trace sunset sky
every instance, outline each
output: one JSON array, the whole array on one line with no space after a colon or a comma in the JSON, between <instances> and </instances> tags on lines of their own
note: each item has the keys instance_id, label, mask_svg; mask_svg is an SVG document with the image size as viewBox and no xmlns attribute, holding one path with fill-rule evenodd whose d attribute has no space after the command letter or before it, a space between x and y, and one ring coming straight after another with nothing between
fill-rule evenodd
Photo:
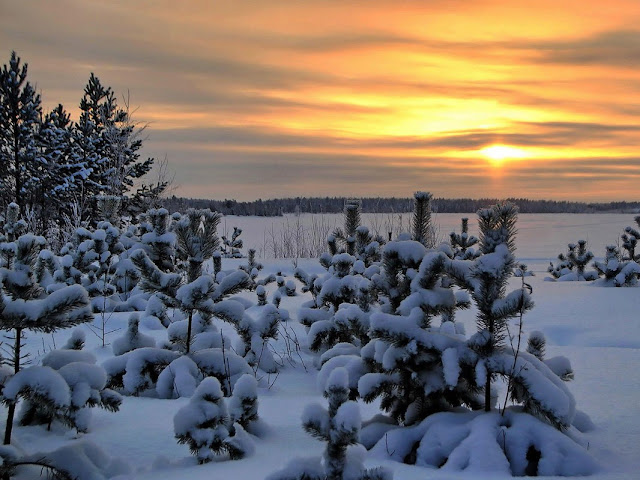
<instances>
[{"instance_id":1,"label":"sunset sky","mask_svg":"<svg viewBox=\"0 0 640 480\"><path fill-rule=\"evenodd\" d=\"M76 117L82 92L91 71L120 95L128 91L139 122L150 122L144 154L158 158L167 157L176 175L177 195L208 198L254 199L305 195L376 196L409 196L416 190L427 190L441 197L521 197L599 201L640 199L640 0L558 0L308 1L176 1L0 0L0 63L7 63L13 49L29 64L29 78L41 92L46 110L61 102Z\"/></svg>"}]
</instances>

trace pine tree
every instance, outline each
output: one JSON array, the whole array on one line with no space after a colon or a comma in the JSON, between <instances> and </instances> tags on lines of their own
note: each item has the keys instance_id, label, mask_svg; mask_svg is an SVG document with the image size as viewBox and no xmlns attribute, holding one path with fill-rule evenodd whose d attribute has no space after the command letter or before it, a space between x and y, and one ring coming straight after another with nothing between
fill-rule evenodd
<instances>
[{"instance_id":1,"label":"pine tree","mask_svg":"<svg viewBox=\"0 0 640 480\"><path fill-rule=\"evenodd\" d=\"M31 203L40 216L40 222L43 229L51 225L57 225L62 226L63 218L72 216L71 206L74 202L75 177L78 173L78 166L72 163L71 153L72 149L71 136L71 124L70 115L60 103L56 108L46 114L41 124L38 138L41 160L39 170L36 175L31 177L29 181L33 184L33 195Z\"/></svg>"},{"instance_id":2,"label":"pine tree","mask_svg":"<svg viewBox=\"0 0 640 480\"><path fill-rule=\"evenodd\" d=\"M451 232L450 235L450 244L454 253L453 258L458 259L471 259L475 258L480 254L472 248L479 242L478 238L473 235L469 235L468 230L468 218L462 218L461 223L461 233Z\"/></svg>"},{"instance_id":3,"label":"pine tree","mask_svg":"<svg viewBox=\"0 0 640 480\"><path fill-rule=\"evenodd\" d=\"M144 216L148 221L147 225L142 225L149 230L141 235L141 241L149 257L158 267L162 272L171 272L175 269L174 265L175 245L177 240L175 232L170 231L170 219L168 210L162 208L148 210Z\"/></svg>"},{"instance_id":4,"label":"pine tree","mask_svg":"<svg viewBox=\"0 0 640 480\"><path fill-rule=\"evenodd\" d=\"M229 401L229 410L231 422L240 424L244 430L249 430L254 423L259 420L258 409L257 380L253 375L245 374L238 379L235 384L232 396Z\"/></svg>"},{"instance_id":5,"label":"pine tree","mask_svg":"<svg viewBox=\"0 0 640 480\"><path fill-rule=\"evenodd\" d=\"M36 165L41 159L38 154L38 142L37 137L41 115L41 98L27 79L27 64L21 65L21 58L13 51L8 65L5 64L0 72L0 194L4 205L14 201L23 213L32 192L26 189L29 179L37 169Z\"/></svg>"},{"instance_id":6,"label":"pine tree","mask_svg":"<svg viewBox=\"0 0 640 480\"><path fill-rule=\"evenodd\" d=\"M107 222L117 228L120 223L120 218L118 214L121 206L121 197L114 195L96 195L97 219L103 222Z\"/></svg>"},{"instance_id":7,"label":"pine tree","mask_svg":"<svg viewBox=\"0 0 640 480\"><path fill-rule=\"evenodd\" d=\"M20 425L35 425L42 424L50 426L55 419L79 432L87 432L91 416L91 408L99 407L112 412L118 411L122 400L120 395L109 389L105 388L106 376L104 369L96 364L96 358L90 353L82 350L85 339L83 331L76 329L62 349L49 351L42 359L43 368L38 371L30 371L32 367L21 371L14 379L22 385L15 395L24 397L26 401L20 411ZM53 396L44 396L40 393L43 377L54 376L47 368L51 369L62 377L67 386L65 390L69 392L69 404L59 405ZM19 379L22 374L25 378Z\"/></svg>"},{"instance_id":8,"label":"pine tree","mask_svg":"<svg viewBox=\"0 0 640 480\"><path fill-rule=\"evenodd\" d=\"M468 290L478 310L476 322L478 327L478 333L471 339L470 343L481 359L487 359L504 345L509 320L533 307L533 303L525 289L518 289L506 295L508 279L512 276L515 263L514 255L517 215L518 211L515 205L506 202L478 212L480 231L480 251L483 255L471 262L462 260L452 261L447 267L447 273L455 279L457 283ZM491 385L494 374L487 365L484 406L486 411L491 411Z\"/></svg>"},{"instance_id":9,"label":"pine tree","mask_svg":"<svg viewBox=\"0 0 640 480\"><path fill-rule=\"evenodd\" d=\"M77 195L82 199L81 203L85 204L99 194L122 196L134 185L134 181L149 172L154 162L152 158L140 162L140 151L142 144L142 139L131 120L129 110L119 108L114 93L110 87L105 87L92 72L80 103L81 114L78 121L73 125L72 132L73 146L71 162L79 167L74 188ZM93 217L95 211L91 210L88 214Z\"/></svg>"},{"instance_id":10,"label":"pine tree","mask_svg":"<svg viewBox=\"0 0 640 480\"><path fill-rule=\"evenodd\" d=\"M622 236L621 236L623 243L622 245L626 252L625 260L631 260L640 263L640 252L636 253L637 246L640 239L640 216L636 216L634 219L638 227L627 226Z\"/></svg>"},{"instance_id":11,"label":"pine tree","mask_svg":"<svg viewBox=\"0 0 640 480\"><path fill-rule=\"evenodd\" d=\"M346 199L343 210L344 218L344 225L343 229L337 228L327 239L330 255L335 255L339 253L347 253L352 256L356 256L357 240L357 233L358 229L361 225L361 200L357 199ZM342 245L338 246L338 241Z\"/></svg>"},{"instance_id":12,"label":"pine tree","mask_svg":"<svg viewBox=\"0 0 640 480\"><path fill-rule=\"evenodd\" d=\"M586 248L587 244L586 240L579 240L577 246L571 247L567 256L568 260L574 265L577 273L580 279L585 278L585 269L588 264L594 257L593 253Z\"/></svg>"},{"instance_id":13,"label":"pine tree","mask_svg":"<svg viewBox=\"0 0 640 480\"><path fill-rule=\"evenodd\" d=\"M172 229L176 237L176 247L177 257L186 262L187 282L192 282L202 275L202 264L211 258L219 246L219 240L217 236L217 229L222 216L216 212L212 212L208 209L188 209L181 219L173 224Z\"/></svg>"},{"instance_id":14,"label":"pine tree","mask_svg":"<svg viewBox=\"0 0 640 480\"><path fill-rule=\"evenodd\" d=\"M10 242L14 242L18 237L27 232L27 225L25 221L20 218L20 210L18 204L12 201L7 207L3 229L6 241Z\"/></svg>"},{"instance_id":15,"label":"pine tree","mask_svg":"<svg viewBox=\"0 0 640 480\"><path fill-rule=\"evenodd\" d=\"M241 443L234 440L232 431L241 429L232 426L221 388L217 379L209 377L202 381L191 398L189 404L179 410L174 417L174 429L176 438L180 444L187 444L192 454L196 456L200 464L207 463L213 460L217 456L227 452L232 460L242 458L245 453Z\"/></svg>"},{"instance_id":16,"label":"pine tree","mask_svg":"<svg viewBox=\"0 0 640 480\"><path fill-rule=\"evenodd\" d=\"M618 247L614 245L608 245L606 251L604 261L594 261L593 265L599 275L603 277L600 281L605 285L613 285L617 287L636 285L640 274L640 264L630 260L623 260L622 255Z\"/></svg>"},{"instance_id":17,"label":"pine tree","mask_svg":"<svg viewBox=\"0 0 640 480\"><path fill-rule=\"evenodd\" d=\"M362 349L361 355L370 372L364 375L359 381L359 393L367 403L381 397L381 408L392 416L399 424L410 425L420 421L430 414L464 405L475 408L480 404L478 395L482 386L476 386L472 356L467 355L463 328L447 320L453 317L453 309L469 307L469 299L465 292L456 292L443 282L448 258L443 252L430 252L423 258L418 271L410 284L410 292L399 305L395 314L377 312L371 315L370 334L373 340ZM440 326L433 325L433 321L438 315L443 319Z\"/></svg>"},{"instance_id":18,"label":"pine tree","mask_svg":"<svg viewBox=\"0 0 640 480\"><path fill-rule=\"evenodd\" d=\"M153 338L140 332L139 331L139 316L137 313L133 313L129 316L127 329L124 335L114 340L112 344L112 351L115 356L123 355L125 353L139 348L150 347L155 347L156 343Z\"/></svg>"},{"instance_id":19,"label":"pine tree","mask_svg":"<svg viewBox=\"0 0 640 480\"><path fill-rule=\"evenodd\" d=\"M242 233L242 229L234 226L234 230L230 239L224 235L220 238L222 239L221 250L222 255L227 258L241 258L243 254L239 251L243 246L243 240L239 237Z\"/></svg>"},{"instance_id":20,"label":"pine tree","mask_svg":"<svg viewBox=\"0 0 640 480\"><path fill-rule=\"evenodd\" d=\"M361 460L349 451L358 445L361 422L359 408L356 402L349 401L349 382L347 369L337 367L330 375L324 390L324 395L328 402L328 409L316 404L309 405L303 412L303 428L312 436L326 443L322 466L318 466L310 462L292 462L282 471L269 476L267 480L391 480L392 476L386 469L365 469Z\"/></svg>"},{"instance_id":21,"label":"pine tree","mask_svg":"<svg viewBox=\"0 0 640 480\"><path fill-rule=\"evenodd\" d=\"M0 295L0 329L13 332L13 344L10 348L10 357L7 362L13 367L15 373L19 373L24 357L21 350L24 330L48 333L92 320L92 316L86 292L81 286L68 286L48 295L35 279L34 270L36 260L39 252L45 244L44 238L31 235L22 235L14 244L10 244L4 251L10 253L6 268L0 269L0 276L2 283L2 291ZM5 445L10 443L15 404L10 402L4 441Z\"/></svg>"},{"instance_id":22,"label":"pine tree","mask_svg":"<svg viewBox=\"0 0 640 480\"><path fill-rule=\"evenodd\" d=\"M140 285L143 291L156 294L165 305L170 308L179 308L187 317L186 324L187 328L184 337L174 339L181 343L180 347L186 354L190 352L193 334L198 333L193 331L194 317L197 313L204 323L208 323L212 316L216 316L235 325L239 323L242 318L244 309L241 304L234 302L228 303L225 298L249 287L249 279L245 272L236 271L222 278L219 283L209 275L202 275L191 282L184 284L179 274L165 274L152 262L143 250L139 250L133 253L130 258L140 271L142 279Z\"/></svg>"},{"instance_id":23,"label":"pine tree","mask_svg":"<svg viewBox=\"0 0 640 480\"><path fill-rule=\"evenodd\" d=\"M278 308L272 304L266 304L261 310L259 316L255 319L245 313L241 321L236 324L236 329L242 341L242 345L236 349L239 354L246 359L248 364L253 367L255 372L259 368L269 373L274 373L278 371L279 367L268 344L269 340L278 338L278 328L281 318Z\"/></svg>"},{"instance_id":24,"label":"pine tree","mask_svg":"<svg viewBox=\"0 0 640 480\"><path fill-rule=\"evenodd\" d=\"M259 271L263 269L263 265L256 260L256 249L248 249L248 259L247 264L242 265L241 264L239 268L244 271L250 276L252 283L252 289L255 289L257 285L256 281Z\"/></svg>"},{"instance_id":25,"label":"pine tree","mask_svg":"<svg viewBox=\"0 0 640 480\"><path fill-rule=\"evenodd\" d=\"M372 276L373 289L378 292L381 302L384 302L383 310L389 313L395 313L400 304L410 293L412 276L413 272L417 271L427 251L422 243L411 240L389 242L385 246L382 253L382 268L379 274Z\"/></svg>"},{"instance_id":26,"label":"pine tree","mask_svg":"<svg viewBox=\"0 0 640 480\"><path fill-rule=\"evenodd\" d=\"M418 191L414 195L414 212L412 220L412 227L413 231L412 236L412 240L419 242L429 248L435 247L435 240L433 230L431 223L431 201L433 197L431 193Z\"/></svg>"}]
</instances>

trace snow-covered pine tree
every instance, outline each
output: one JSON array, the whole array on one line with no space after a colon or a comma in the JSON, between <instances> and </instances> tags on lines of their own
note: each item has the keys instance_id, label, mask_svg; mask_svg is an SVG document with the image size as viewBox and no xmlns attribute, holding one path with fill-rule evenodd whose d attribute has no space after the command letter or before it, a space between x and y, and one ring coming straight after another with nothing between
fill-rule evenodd
<instances>
[{"instance_id":1,"label":"snow-covered pine tree","mask_svg":"<svg viewBox=\"0 0 640 480\"><path fill-rule=\"evenodd\" d=\"M13 51L8 65L4 65L0 72L0 146L0 200L3 206L15 201L22 214L33 192L25 190L29 180L33 175L41 158L38 153L37 134L42 113L40 96L26 79L27 75L27 64L21 64L21 58Z\"/></svg>"},{"instance_id":2,"label":"snow-covered pine tree","mask_svg":"<svg viewBox=\"0 0 640 480\"><path fill-rule=\"evenodd\" d=\"M25 330L48 333L89 321L93 319L86 291L78 285L64 287L49 295L44 290L36 281L34 271L35 263L39 252L45 245L44 238L31 235L22 235L15 243L3 245L3 252L11 252L11 259L4 268L0 269L0 278L2 285L2 292L0 292L0 329L12 332L8 363L17 375L20 370L24 357L21 351L23 335ZM4 443L9 444L11 440L11 434L16 404L12 401L9 405Z\"/></svg>"},{"instance_id":3,"label":"snow-covered pine tree","mask_svg":"<svg viewBox=\"0 0 640 480\"><path fill-rule=\"evenodd\" d=\"M198 313L207 324L213 314L236 325L241 320L243 308L238 302L225 303L224 298L249 287L250 279L244 271L237 271L223 277L219 283L209 275L201 275L183 285L179 274L168 275L163 273L141 249L129 257L139 269L143 279L140 285L143 291L156 294L168 307L179 308L188 317L183 348L189 354L192 338L192 328L194 314ZM208 228L219 221L219 216L210 212L208 217L203 213L194 216L203 215L209 219L209 226L202 230L199 225L191 226L191 219L182 226L185 243L183 247L189 255L190 271L194 274L201 271L201 266L206 256L213 253L212 249L217 239Z\"/></svg>"},{"instance_id":4,"label":"snow-covered pine tree","mask_svg":"<svg viewBox=\"0 0 640 480\"><path fill-rule=\"evenodd\" d=\"M53 396L41 394L39 382L50 372L45 368L38 372L30 372L31 368L23 370L14 377L21 386L13 396L23 396L26 400L20 414L20 425L44 424L49 426L56 420L71 428L75 428L79 432L87 432L91 416L91 408L98 407L114 412L118 411L122 400L119 394L105 387L106 381L106 374L103 368L97 365L95 356L82 350L84 343L84 333L76 328L67 343L62 349L50 351L42 360L42 365L52 369L60 375L67 384L70 397L69 405L59 406Z\"/></svg>"},{"instance_id":5,"label":"snow-covered pine tree","mask_svg":"<svg viewBox=\"0 0 640 480\"><path fill-rule=\"evenodd\" d=\"M606 249L605 257L603 261L594 261L593 265L599 275L603 277L598 281L601 285L608 286L616 286L616 287L636 285L640 274L640 264L630 260L623 260L619 248L614 245L608 245Z\"/></svg>"},{"instance_id":6,"label":"snow-covered pine tree","mask_svg":"<svg viewBox=\"0 0 640 480\"><path fill-rule=\"evenodd\" d=\"M54 282L53 276L60 267L58 260L51 250L47 249L42 249L39 253L34 269L36 280L40 285L46 288Z\"/></svg>"},{"instance_id":7,"label":"snow-covered pine tree","mask_svg":"<svg viewBox=\"0 0 640 480\"><path fill-rule=\"evenodd\" d=\"M141 383L133 380L130 388L125 385L125 389L134 392L150 387L157 379L159 393L168 398L174 395L185 394L191 387L180 389L174 392L173 386L181 383L171 380L176 372L172 372L175 360L180 362L180 372L189 377L188 384L194 387L199 381L200 371L206 376L213 375L225 379L226 387L231 392L231 376L252 372L245 360L230 350L224 351L224 338L210 322L213 316L237 326L243 318L244 308L241 303L225 298L247 288L249 280L245 272L237 271L221 277L216 281L209 275L202 275L192 282L184 284L180 274L168 274L161 272L142 250L137 250L130 258L141 271L142 279L140 283L142 291L153 292L168 307L178 309L186 316L186 320L174 322L168 328L169 348L187 356L183 358L178 357L169 358L153 349L146 353L139 353L147 359L135 361L136 351L123 355L124 359L109 367L110 377L117 379L125 371L134 370ZM148 383L144 378L146 368L152 368L161 374L155 379L151 377ZM130 360L135 362L135 367L128 365ZM157 366L150 366L157 361Z\"/></svg>"},{"instance_id":8,"label":"snow-covered pine tree","mask_svg":"<svg viewBox=\"0 0 640 480\"><path fill-rule=\"evenodd\" d=\"M549 266L547 270L556 280L564 276L571 274L574 267L572 263L568 259L565 253L558 254L556 263L550 262ZM572 244L569 244L569 249L570 249Z\"/></svg>"},{"instance_id":9,"label":"snow-covered pine tree","mask_svg":"<svg viewBox=\"0 0 640 480\"><path fill-rule=\"evenodd\" d=\"M113 90L109 87L105 87L92 72L80 103L81 114L78 121L73 126L72 131L73 143L72 162L81 167L78 177L82 178L83 182L76 182L76 193L83 199L83 203L99 194L106 194L120 196L133 186L135 180L146 174L152 167L154 160L150 158L139 162L142 139L139 134L140 129L136 129L127 110L119 108ZM92 218L95 212L87 212Z\"/></svg>"},{"instance_id":10,"label":"snow-covered pine tree","mask_svg":"<svg viewBox=\"0 0 640 480\"><path fill-rule=\"evenodd\" d=\"M467 260L476 258L479 254L473 247L477 244L479 240L476 236L468 234L468 218L461 218L461 233L453 232L450 233L450 244L453 251L453 258Z\"/></svg>"},{"instance_id":11,"label":"snow-covered pine tree","mask_svg":"<svg viewBox=\"0 0 640 480\"><path fill-rule=\"evenodd\" d=\"M259 271L263 269L263 265L256 260L256 249L248 249L248 255L247 264L240 265L240 269L244 271L249 275L252 282L252 289L255 289L257 285L256 281Z\"/></svg>"},{"instance_id":12,"label":"snow-covered pine tree","mask_svg":"<svg viewBox=\"0 0 640 480\"><path fill-rule=\"evenodd\" d=\"M469 291L478 310L477 317L478 333L471 338L470 343L471 347L481 359L488 359L504 345L509 320L534 307L526 289L518 289L506 294L507 282L512 275L515 264L515 240L518 209L513 203L502 203L478 212L480 232L480 251L483 255L473 261L455 260L447 264L446 271L461 286ZM485 362L486 372L484 409L489 412L492 406L491 395L491 385L495 374Z\"/></svg>"},{"instance_id":13,"label":"snow-covered pine tree","mask_svg":"<svg viewBox=\"0 0 640 480\"><path fill-rule=\"evenodd\" d=\"M388 313L395 313L400 304L410 293L411 282L427 252L426 248L419 242L410 240L396 241L387 243L383 249L382 256L382 268L379 274L372 276L373 288L377 291L381 301L384 302L383 310Z\"/></svg>"},{"instance_id":14,"label":"snow-covered pine tree","mask_svg":"<svg viewBox=\"0 0 640 480\"><path fill-rule=\"evenodd\" d=\"M221 251L222 255L226 258L242 258L242 254L240 250L243 246L243 240L239 237L242 233L242 229L235 226L232 234L230 239L229 237L222 235Z\"/></svg>"},{"instance_id":15,"label":"snow-covered pine tree","mask_svg":"<svg viewBox=\"0 0 640 480\"><path fill-rule=\"evenodd\" d=\"M359 226L356 230L356 254L358 259L364 262L365 267L368 267L375 263L380 261L381 257L380 248L385 243L383 238L378 235L374 237L366 226Z\"/></svg>"},{"instance_id":16,"label":"snow-covered pine tree","mask_svg":"<svg viewBox=\"0 0 640 480\"><path fill-rule=\"evenodd\" d=\"M170 219L168 210L161 208L159 209L152 209L146 212L145 216L148 220L150 230L143 234L142 233L141 242L151 261L163 272L171 272L175 270L174 266L175 246L177 240L175 232L169 231L169 227Z\"/></svg>"},{"instance_id":17,"label":"snow-covered pine tree","mask_svg":"<svg viewBox=\"0 0 640 480\"><path fill-rule=\"evenodd\" d=\"M96 269L91 271L86 286L88 293L93 296L100 296L105 297L114 294L116 289L112 282L116 264L120 260L118 256L124 252L124 247L119 240L120 234L120 230L107 221L100 221L97 228L92 235L92 249L96 252L97 256ZM93 278L96 280L92 282Z\"/></svg>"},{"instance_id":18,"label":"snow-covered pine tree","mask_svg":"<svg viewBox=\"0 0 640 480\"><path fill-rule=\"evenodd\" d=\"M208 463L218 456L226 453L233 460L242 458L245 454L246 435L239 425L232 425L221 388L218 380L210 377L203 380L195 391L188 404L180 409L174 417L174 426L175 436L179 444L187 444L192 454L196 456L200 464ZM236 439L234 434L240 434Z\"/></svg>"},{"instance_id":19,"label":"snow-covered pine tree","mask_svg":"<svg viewBox=\"0 0 640 480\"><path fill-rule=\"evenodd\" d=\"M133 313L129 316L127 329L123 336L116 338L112 343L112 351L115 356L123 355L125 353L139 348L150 347L155 347L156 343L153 338L140 332L139 329L139 317L138 313Z\"/></svg>"},{"instance_id":20,"label":"snow-covered pine tree","mask_svg":"<svg viewBox=\"0 0 640 480\"><path fill-rule=\"evenodd\" d=\"M20 210L18 204L12 201L7 207L3 229L4 234L7 242L13 242L20 236L27 233L27 224L24 220L20 218Z\"/></svg>"},{"instance_id":21,"label":"snow-covered pine tree","mask_svg":"<svg viewBox=\"0 0 640 480\"><path fill-rule=\"evenodd\" d=\"M365 469L362 463L361 452L362 447L358 445L361 422L360 413L357 403L349 400L349 381L347 369L337 368L330 374L324 390L324 395L328 402L328 409L318 404L313 404L306 407L303 413L303 428L313 437L327 443L323 458L322 466L309 462L293 461L283 470L269 476L267 480L390 480L393 476L385 469Z\"/></svg>"},{"instance_id":22,"label":"snow-covered pine tree","mask_svg":"<svg viewBox=\"0 0 640 480\"><path fill-rule=\"evenodd\" d=\"M547 270L555 278L562 281L588 281L597 279L599 274L595 271L585 271L587 265L594 257L593 253L587 249L587 242L584 240L579 240L577 244L572 243L568 244L567 253L558 255L558 260L556 264L551 263Z\"/></svg>"},{"instance_id":23,"label":"snow-covered pine tree","mask_svg":"<svg viewBox=\"0 0 640 480\"><path fill-rule=\"evenodd\" d=\"M531 331L529 336L526 349L529 354L533 355L548 366L554 373L564 381L571 381L574 377L574 373L569 360L563 356L554 357L547 360L545 359L546 339L543 333L539 331Z\"/></svg>"},{"instance_id":24,"label":"snow-covered pine tree","mask_svg":"<svg viewBox=\"0 0 640 480\"><path fill-rule=\"evenodd\" d=\"M371 289L371 276L380 272L376 266L365 268L364 262L346 253L333 255L328 272L320 277L309 276L300 269L295 275L306 283L310 283L315 298L312 302L305 304L299 313L300 322L308 328L308 340L310 348L314 351L320 351L328 349L339 343L346 342L359 347L368 342L369 314L370 304L375 301Z\"/></svg>"},{"instance_id":25,"label":"snow-covered pine tree","mask_svg":"<svg viewBox=\"0 0 640 480\"><path fill-rule=\"evenodd\" d=\"M119 211L122 203L122 197L115 195L98 195L96 198L97 215L99 220L106 222L117 228L120 223Z\"/></svg>"},{"instance_id":26,"label":"snow-covered pine tree","mask_svg":"<svg viewBox=\"0 0 640 480\"><path fill-rule=\"evenodd\" d=\"M120 294L120 299L125 301L129 299L140 279L140 274L138 270L128 257L121 256L115 266L113 274L112 281L118 294Z\"/></svg>"},{"instance_id":27,"label":"snow-covered pine tree","mask_svg":"<svg viewBox=\"0 0 640 480\"><path fill-rule=\"evenodd\" d=\"M219 240L217 236L217 230L221 217L219 213L213 212L208 209L188 209L181 219L172 225L172 230L176 237L176 253L178 258L186 263L187 282L192 282L202 275L202 264L210 258L219 246Z\"/></svg>"},{"instance_id":28,"label":"snow-covered pine tree","mask_svg":"<svg viewBox=\"0 0 640 480\"><path fill-rule=\"evenodd\" d=\"M369 372L359 380L358 389L361 396L367 403L381 397L381 408L390 414L397 423L411 425L438 411L447 411L462 405L476 409L481 403L479 395L483 386L476 384L474 356L468 353L463 328L445 320L453 317L452 311L470 306L467 292L454 292L444 280L448 258L443 252L430 252L425 255L415 276L411 281L410 292L401 302L395 314L377 312L371 315L369 335L373 338L362 350L361 355ZM440 315L443 320L440 326L433 325L433 319Z\"/></svg>"},{"instance_id":29,"label":"snow-covered pine tree","mask_svg":"<svg viewBox=\"0 0 640 480\"><path fill-rule=\"evenodd\" d=\"M435 238L433 227L431 224L431 201L433 197L431 193L427 192L419 191L414 193L414 209L412 221L412 240L416 241L424 245L428 248L433 248L435 245Z\"/></svg>"},{"instance_id":30,"label":"snow-covered pine tree","mask_svg":"<svg viewBox=\"0 0 640 480\"><path fill-rule=\"evenodd\" d=\"M259 420L258 408L257 379L252 375L246 373L235 382L233 393L229 401L229 406L228 406L230 417L232 423L238 423L245 431L249 431L254 423Z\"/></svg>"},{"instance_id":31,"label":"snow-covered pine tree","mask_svg":"<svg viewBox=\"0 0 640 480\"><path fill-rule=\"evenodd\" d=\"M35 196L32 202L41 217L40 223L44 229L48 226L60 229L64 226L64 219L72 216L72 206L74 202L73 192L76 187L74 183L79 173L78 166L71 162L71 153L72 149L71 138L71 118L62 105L60 104L46 114L40 126L39 138L39 145L42 167L38 173L38 178L32 178L31 181L36 183ZM62 241L61 237L55 239Z\"/></svg>"},{"instance_id":32,"label":"snow-covered pine tree","mask_svg":"<svg viewBox=\"0 0 640 480\"><path fill-rule=\"evenodd\" d=\"M640 263L640 252L636 251L640 237L640 215L634 218L634 219L638 227L627 226L624 232L621 237L623 242L622 247L626 250L625 260L631 260Z\"/></svg>"},{"instance_id":33,"label":"snow-covered pine tree","mask_svg":"<svg viewBox=\"0 0 640 480\"><path fill-rule=\"evenodd\" d=\"M570 248L567 257L570 262L574 265L579 279L595 279L595 276L587 275L586 276L585 269L594 256L592 252L587 249L587 241L580 239L574 249Z\"/></svg>"},{"instance_id":34,"label":"snow-covered pine tree","mask_svg":"<svg viewBox=\"0 0 640 480\"><path fill-rule=\"evenodd\" d=\"M241 321L236 324L236 328L241 340L241 344L236 348L236 352L240 354L256 372L259 368L268 373L274 373L278 371L278 365L269 346L269 340L278 338L278 328L281 318L278 308L272 304L266 304L259 311L257 318L245 313Z\"/></svg>"},{"instance_id":35,"label":"snow-covered pine tree","mask_svg":"<svg viewBox=\"0 0 640 480\"><path fill-rule=\"evenodd\" d=\"M258 285L255 289L258 301L257 305L260 306L265 306L267 303L267 292L264 286L262 285Z\"/></svg>"},{"instance_id":36,"label":"snow-covered pine tree","mask_svg":"<svg viewBox=\"0 0 640 480\"><path fill-rule=\"evenodd\" d=\"M360 226L361 218L361 200L357 199L346 199L343 210L344 218L344 229L338 228L328 237L327 241L330 255L332 256L341 253L347 253L352 256L356 255L357 239L357 231Z\"/></svg>"}]
</instances>

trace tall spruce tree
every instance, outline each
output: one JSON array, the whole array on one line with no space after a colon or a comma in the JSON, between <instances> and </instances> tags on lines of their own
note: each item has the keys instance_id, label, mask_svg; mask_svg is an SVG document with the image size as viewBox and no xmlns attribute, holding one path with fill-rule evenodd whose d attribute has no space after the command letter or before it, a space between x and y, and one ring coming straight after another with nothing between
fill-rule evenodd
<instances>
[{"instance_id":1,"label":"tall spruce tree","mask_svg":"<svg viewBox=\"0 0 640 480\"><path fill-rule=\"evenodd\" d=\"M27 64L21 64L21 58L13 51L8 65L5 64L0 72L0 194L2 202L5 206L12 201L18 204L20 211L24 212L30 194L27 190L27 181L36 169L36 163L39 159L38 153L37 136L41 114L41 98L27 79Z\"/></svg>"},{"instance_id":2,"label":"tall spruce tree","mask_svg":"<svg viewBox=\"0 0 640 480\"><path fill-rule=\"evenodd\" d=\"M91 74L80 103L81 115L73 127L73 161L80 167L79 174L83 181L81 184L76 184L76 190L85 203L97 194L123 195L134 186L135 180L146 174L152 167L154 161L151 157L141 162L139 150L142 146L142 139L138 133L128 110L119 108L114 91L109 87L105 87L94 73Z\"/></svg>"},{"instance_id":3,"label":"tall spruce tree","mask_svg":"<svg viewBox=\"0 0 640 480\"><path fill-rule=\"evenodd\" d=\"M29 179L30 183L34 185L31 204L35 206L40 218L41 229L45 230L48 224L58 221L65 216L71 216L71 206L74 200L73 195L73 183L78 167L71 162L71 133L70 129L72 124L69 114L60 103L59 105L45 115L40 127L39 140L40 153L42 160L39 164L40 168L37 176Z\"/></svg>"}]
</instances>

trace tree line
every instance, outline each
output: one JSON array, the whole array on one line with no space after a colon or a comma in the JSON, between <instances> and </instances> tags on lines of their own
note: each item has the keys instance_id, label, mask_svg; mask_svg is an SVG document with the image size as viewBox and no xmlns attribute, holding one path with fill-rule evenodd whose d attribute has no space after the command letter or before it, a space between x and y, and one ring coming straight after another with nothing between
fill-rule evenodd
<instances>
[{"instance_id":1,"label":"tree line","mask_svg":"<svg viewBox=\"0 0 640 480\"><path fill-rule=\"evenodd\" d=\"M149 172L154 162L153 158L141 159L140 150L142 146L144 128L133 122L127 97L123 99L124 107L119 106L115 93L110 87L103 85L97 76L91 73L79 103L79 118L73 122L70 114L61 103L47 113L43 111L41 97L27 78L28 67L13 51L10 59L0 72L0 207L4 212L10 203L17 203L22 217L27 218L36 232L47 232L54 228L60 229L66 221L79 224L95 219L97 195L107 195L121 197L123 213L133 215L146 210L159 196L166 187L166 182L139 184L139 179Z\"/></svg>"},{"instance_id":2,"label":"tree line","mask_svg":"<svg viewBox=\"0 0 640 480\"><path fill-rule=\"evenodd\" d=\"M208 208L226 215L253 216L278 216L294 213L342 213L349 199L345 197L297 197L249 201L196 199L173 196L162 200L163 206L173 212L184 211L188 208ZM624 201L595 203L543 200L535 200L520 198L509 198L508 201L518 206L520 213L617 213L640 212L640 202L628 202ZM500 199L484 198L479 199L463 198L452 199L434 198L431 203L433 211L439 213L473 213L488 206L500 203ZM414 207L414 198L399 198L367 197L361 199L361 208L363 213L405 213L412 212Z\"/></svg>"}]
</instances>

